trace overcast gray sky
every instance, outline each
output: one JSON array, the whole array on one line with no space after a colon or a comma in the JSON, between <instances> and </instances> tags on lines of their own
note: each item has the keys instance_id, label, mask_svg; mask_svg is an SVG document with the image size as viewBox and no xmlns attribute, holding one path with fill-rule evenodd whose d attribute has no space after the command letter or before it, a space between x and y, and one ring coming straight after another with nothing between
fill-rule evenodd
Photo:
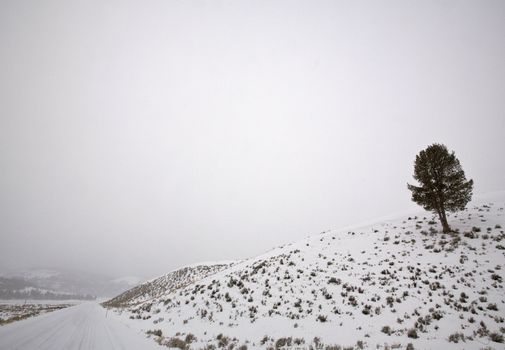
<instances>
[{"instance_id":1,"label":"overcast gray sky","mask_svg":"<svg viewBox=\"0 0 505 350\"><path fill-rule=\"evenodd\" d=\"M0 264L3 268L68 267L119 275L132 274L154 276L191 262L244 258L318 232L413 208L405 183L412 180L414 155L433 142L445 143L460 159L468 177L475 179L475 193L505 189L505 1L330 1L162 0L82 1L0 0Z\"/></svg>"}]
</instances>

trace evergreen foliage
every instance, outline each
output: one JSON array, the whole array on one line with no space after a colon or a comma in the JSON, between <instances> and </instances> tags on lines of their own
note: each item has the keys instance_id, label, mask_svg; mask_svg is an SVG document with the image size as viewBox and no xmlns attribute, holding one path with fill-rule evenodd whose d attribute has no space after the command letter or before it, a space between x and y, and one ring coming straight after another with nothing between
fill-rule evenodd
<instances>
[{"instance_id":1,"label":"evergreen foliage","mask_svg":"<svg viewBox=\"0 0 505 350\"><path fill-rule=\"evenodd\" d=\"M449 152L446 146L441 144L433 144L420 152L416 157L414 171L414 179L420 183L420 187L408 184L408 188L412 193L412 200L423 207L426 210L431 211L437 214L442 225L444 232L450 232L451 230L446 217L446 212L454 212L464 209L467 203L471 200L473 187L473 180L467 181L463 170L459 161L453 152Z\"/></svg>"}]
</instances>

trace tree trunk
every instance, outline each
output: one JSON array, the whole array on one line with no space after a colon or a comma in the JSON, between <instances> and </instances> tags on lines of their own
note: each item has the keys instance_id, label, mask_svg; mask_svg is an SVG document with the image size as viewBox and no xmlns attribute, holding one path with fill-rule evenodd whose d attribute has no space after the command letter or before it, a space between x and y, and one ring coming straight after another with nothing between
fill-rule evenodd
<instances>
[{"instance_id":1,"label":"tree trunk","mask_svg":"<svg viewBox=\"0 0 505 350\"><path fill-rule=\"evenodd\" d=\"M443 232L446 233L450 233L451 231L451 229L447 221L447 218L444 210L441 210L441 212L439 216L443 229Z\"/></svg>"}]
</instances>

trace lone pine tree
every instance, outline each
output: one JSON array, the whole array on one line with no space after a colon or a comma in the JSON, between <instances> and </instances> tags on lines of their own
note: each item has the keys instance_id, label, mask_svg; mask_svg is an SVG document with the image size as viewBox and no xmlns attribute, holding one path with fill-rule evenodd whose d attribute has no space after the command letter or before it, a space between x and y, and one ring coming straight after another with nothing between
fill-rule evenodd
<instances>
[{"instance_id":1,"label":"lone pine tree","mask_svg":"<svg viewBox=\"0 0 505 350\"><path fill-rule=\"evenodd\" d=\"M426 210L431 211L437 214L441 223L445 233L450 232L451 229L447 221L446 212L454 212L464 209L467 203L471 200L473 187L473 180L467 181L463 170L458 159L455 156L454 151L450 153L445 145L439 144L433 144L420 152L416 157L413 177L420 183L420 187L408 184L408 188L412 193L412 200L423 207Z\"/></svg>"}]
</instances>

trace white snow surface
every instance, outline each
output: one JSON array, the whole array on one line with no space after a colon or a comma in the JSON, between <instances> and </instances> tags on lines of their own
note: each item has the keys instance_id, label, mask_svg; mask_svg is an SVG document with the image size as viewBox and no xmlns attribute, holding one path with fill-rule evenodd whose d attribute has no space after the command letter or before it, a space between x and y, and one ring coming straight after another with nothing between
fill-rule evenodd
<instances>
[{"instance_id":1,"label":"white snow surface","mask_svg":"<svg viewBox=\"0 0 505 350\"><path fill-rule=\"evenodd\" d=\"M148 339L144 333L133 329L111 313L95 302L86 302L75 306L10 324L0 327L0 349L25 350L119 350L148 350L152 349L161 350L160 346Z\"/></svg>"},{"instance_id":2,"label":"white snow surface","mask_svg":"<svg viewBox=\"0 0 505 350\"><path fill-rule=\"evenodd\" d=\"M437 218L423 211L367 225L323 232L295 243L276 248L260 256L240 262L228 268L146 301L117 310L119 316L138 330L162 330L163 337L156 339L163 344L175 336L183 340L188 333L197 337L189 348L199 349L208 344L219 345L218 335L222 334L237 346L247 343L248 349L264 349L284 337L303 338L302 348L317 347L313 337L318 337L323 344L360 348L405 348L411 342L415 349L503 349L504 345L493 340L505 335L505 293L504 289L505 245L505 196L501 193L469 204L466 210L449 216L450 226L460 232L454 235L442 234ZM417 337L408 336L414 329Z\"/></svg>"}]
</instances>

